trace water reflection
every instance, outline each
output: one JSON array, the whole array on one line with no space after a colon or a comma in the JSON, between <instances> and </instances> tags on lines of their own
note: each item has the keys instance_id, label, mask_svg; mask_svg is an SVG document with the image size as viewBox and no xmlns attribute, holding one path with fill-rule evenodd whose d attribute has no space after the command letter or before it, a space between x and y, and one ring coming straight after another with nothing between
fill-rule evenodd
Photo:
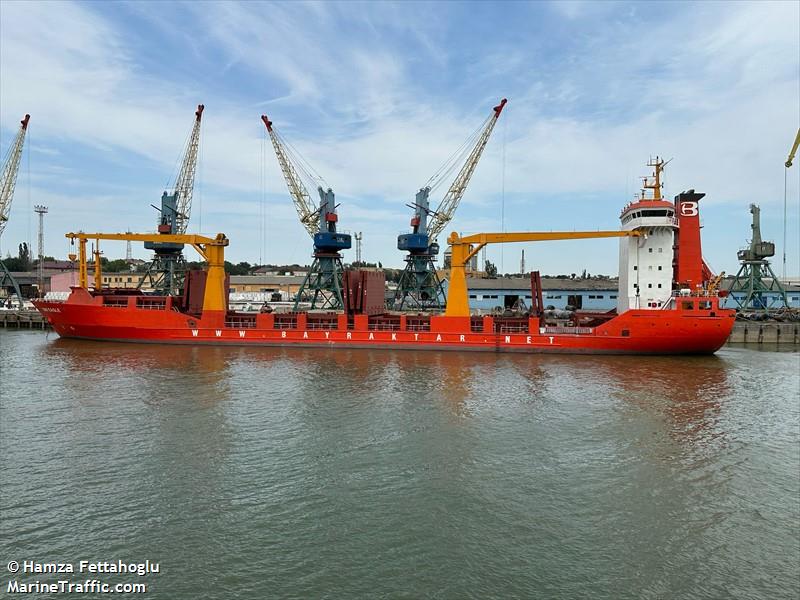
<instances>
[{"instance_id":1,"label":"water reflection","mask_svg":"<svg viewBox=\"0 0 800 600\"><path fill-rule=\"evenodd\" d=\"M731 396L730 366L725 359L715 356L703 357L655 357L625 361L617 365L606 363L606 373L614 377L620 391L619 396L625 402L647 412L655 411L668 417L671 424L669 433L677 439L710 441L723 433L715 428L721 412L723 400Z\"/></svg>"},{"instance_id":2,"label":"water reflection","mask_svg":"<svg viewBox=\"0 0 800 600\"><path fill-rule=\"evenodd\" d=\"M115 389L105 389L106 399L132 394L145 403L156 406L173 401L177 398L188 399L202 407L230 399L230 367L237 360L235 348L99 342L58 338L41 346L41 357L54 368L66 371L65 384L77 392L83 392L88 384L102 386L105 381L117 381Z\"/></svg>"}]
</instances>

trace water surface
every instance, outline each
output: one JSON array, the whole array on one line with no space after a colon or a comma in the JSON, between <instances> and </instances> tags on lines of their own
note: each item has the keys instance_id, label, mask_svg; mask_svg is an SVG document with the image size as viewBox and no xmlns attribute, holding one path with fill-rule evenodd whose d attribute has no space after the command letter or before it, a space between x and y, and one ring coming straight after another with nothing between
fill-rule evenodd
<instances>
[{"instance_id":1,"label":"water surface","mask_svg":"<svg viewBox=\"0 0 800 600\"><path fill-rule=\"evenodd\" d=\"M5 593L8 561L149 560L160 562L161 574L138 578L150 586L146 598L595 598L790 599L800 594L800 354L727 347L713 357L591 357L350 350L191 347L77 342L33 332L0 331L0 583ZM17 579L51 581L41 574Z\"/></svg>"}]
</instances>

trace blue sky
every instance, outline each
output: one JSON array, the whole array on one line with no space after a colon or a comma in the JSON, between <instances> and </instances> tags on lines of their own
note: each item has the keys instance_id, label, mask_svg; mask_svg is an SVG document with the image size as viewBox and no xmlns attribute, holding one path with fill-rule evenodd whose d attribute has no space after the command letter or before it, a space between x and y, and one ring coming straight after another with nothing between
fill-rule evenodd
<instances>
[{"instance_id":1,"label":"blue sky","mask_svg":"<svg viewBox=\"0 0 800 600\"><path fill-rule=\"evenodd\" d=\"M32 113L30 131L10 220L1 242L3 254L36 235L33 204L48 204L46 252L63 257L69 250L63 234L69 230L153 230L160 193L175 173L197 103L205 103L201 156L190 231L229 234L231 261L309 262L312 243L298 221L258 115L264 113L337 192L341 230L364 232L363 258L401 266L395 236L408 229L412 196L488 114L500 97L510 99L449 231L617 229L619 210L636 193L650 155L673 158L665 178L668 197L691 187L703 192L704 253L715 270L736 270L736 252L749 235L749 202L761 204L764 235L782 245L784 162L800 120L800 2L618 3L614 2L462 3L165 3L42 3L0 2L0 146L4 154L24 112ZM528 264L548 273L617 273L617 242L598 240L494 247L487 254L507 271L517 270L522 247ZM800 276L800 160L789 176L788 274ZM108 257L124 255L124 245L105 245Z\"/></svg>"}]
</instances>

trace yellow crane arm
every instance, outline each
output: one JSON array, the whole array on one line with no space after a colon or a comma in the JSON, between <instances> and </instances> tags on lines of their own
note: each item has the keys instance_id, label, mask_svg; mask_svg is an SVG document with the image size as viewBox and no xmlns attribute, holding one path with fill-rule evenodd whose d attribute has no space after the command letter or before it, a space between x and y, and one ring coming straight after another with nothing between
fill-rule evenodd
<instances>
[{"instance_id":1,"label":"yellow crane arm","mask_svg":"<svg viewBox=\"0 0 800 600\"><path fill-rule=\"evenodd\" d=\"M451 247L451 264L447 295L446 316L466 317L470 316L465 270L466 263L487 244L502 243L567 240L629 237L638 237L644 234L639 231L631 231L616 230L612 231L550 232L481 233L463 237L454 232L448 237L448 243Z\"/></svg>"},{"instance_id":2,"label":"yellow crane arm","mask_svg":"<svg viewBox=\"0 0 800 600\"><path fill-rule=\"evenodd\" d=\"M800 146L800 128L798 128L798 132L792 147L789 153L788 158L785 164L786 168L790 168L792 166L794 158L798 149Z\"/></svg>"},{"instance_id":3,"label":"yellow crane arm","mask_svg":"<svg viewBox=\"0 0 800 600\"><path fill-rule=\"evenodd\" d=\"M65 234L66 238L79 241L79 285L84 288L88 288L88 278L86 244L88 240L95 240L98 244L95 250L96 262L95 287L99 290L99 240L153 242L183 244L191 245L208 265L203 310L224 310L227 305L227 291L225 287L224 256L224 248L229 245L229 240L224 234L220 233L214 238L193 234L167 234L149 233L145 234L125 233L89 233L79 232Z\"/></svg>"}]
</instances>

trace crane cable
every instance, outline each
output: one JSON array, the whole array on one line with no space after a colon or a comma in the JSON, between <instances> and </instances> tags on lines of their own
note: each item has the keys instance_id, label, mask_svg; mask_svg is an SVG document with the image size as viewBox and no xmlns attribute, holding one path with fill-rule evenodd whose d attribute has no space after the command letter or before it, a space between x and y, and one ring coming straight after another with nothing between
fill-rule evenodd
<instances>
[{"instance_id":1,"label":"crane cable","mask_svg":"<svg viewBox=\"0 0 800 600\"><path fill-rule=\"evenodd\" d=\"M281 143L284 147L287 155L296 168L305 176L308 181L313 182L316 186L325 187L330 187L324 177L318 173L294 146L287 141L277 129L273 127L273 130Z\"/></svg>"},{"instance_id":2,"label":"crane cable","mask_svg":"<svg viewBox=\"0 0 800 600\"><path fill-rule=\"evenodd\" d=\"M785 285L787 276L786 267L786 255L787 233L787 214L788 196L787 192L788 188L788 167L784 167L784 203L783 226L783 244L782 267L782 275Z\"/></svg>"},{"instance_id":3,"label":"crane cable","mask_svg":"<svg viewBox=\"0 0 800 600\"><path fill-rule=\"evenodd\" d=\"M437 170L429 179L426 183L424 187L429 187L432 192L438 189L463 162L465 158L474 146L478 139L490 120L494 116L489 116L475 129L459 147Z\"/></svg>"}]
</instances>

